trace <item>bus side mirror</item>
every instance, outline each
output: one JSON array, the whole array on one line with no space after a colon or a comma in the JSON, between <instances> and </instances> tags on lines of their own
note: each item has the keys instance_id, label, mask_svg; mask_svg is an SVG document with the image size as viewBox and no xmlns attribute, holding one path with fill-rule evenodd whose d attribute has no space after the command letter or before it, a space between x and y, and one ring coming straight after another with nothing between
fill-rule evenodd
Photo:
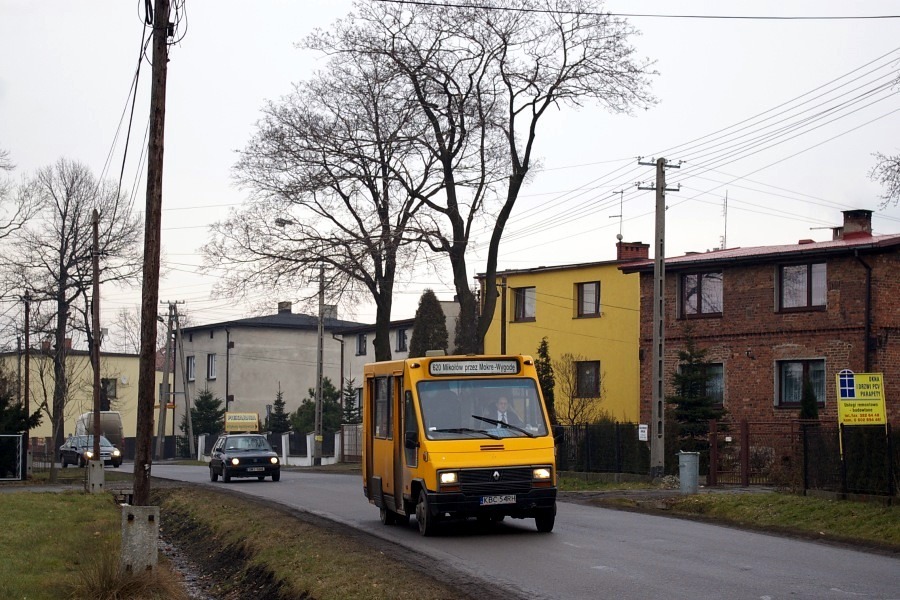
<instances>
[{"instance_id":1,"label":"bus side mirror","mask_svg":"<svg viewBox=\"0 0 900 600\"><path fill-rule=\"evenodd\" d=\"M419 447L418 435L418 431L406 431L405 434L405 447L408 449L414 449Z\"/></svg>"}]
</instances>

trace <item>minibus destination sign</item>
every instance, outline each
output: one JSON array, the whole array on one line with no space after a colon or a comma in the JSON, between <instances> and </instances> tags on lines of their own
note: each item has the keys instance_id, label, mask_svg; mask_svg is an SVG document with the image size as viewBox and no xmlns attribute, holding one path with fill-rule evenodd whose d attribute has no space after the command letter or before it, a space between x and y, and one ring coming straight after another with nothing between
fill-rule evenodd
<instances>
[{"instance_id":1,"label":"minibus destination sign","mask_svg":"<svg viewBox=\"0 0 900 600\"><path fill-rule=\"evenodd\" d=\"M437 360L429 363L429 374L433 376L450 375L499 375L516 374L519 370L518 360Z\"/></svg>"}]
</instances>

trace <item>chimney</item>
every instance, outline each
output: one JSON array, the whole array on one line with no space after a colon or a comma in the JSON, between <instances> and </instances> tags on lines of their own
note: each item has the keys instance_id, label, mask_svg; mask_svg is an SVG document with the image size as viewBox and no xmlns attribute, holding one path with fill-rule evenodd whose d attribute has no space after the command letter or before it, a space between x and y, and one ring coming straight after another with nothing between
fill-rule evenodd
<instances>
[{"instance_id":1,"label":"chimney","mask_svg":"<svg viewBox=\"0 0 900 600\"><path fill-rule=\"evenodd\" d=\"M285 313L291 314L292 310L292 303L289 301L282 301L278 302L277 309L278 314Z\"/></svg>"},{"instance_id":2,"label":"chimney","mask_svg":"<svg viewBox=\"0 0 900 600\"><path fill-rule=\"evenodd\" d=\"M649 259L649 244L645 244L640 242L623 242L619 241L616 245L617 251L617 260L623 261L628 260L634 260Z\"/></svg>"},{"instance_id":3,"label":"chimney","mask_svg":"<svg viewBox=\"0 0 900 600\"><path fill-rule=\"evenodd\" d=\"M329 304L325 304L323 307L323 315L325 319L337 320L338 314L337 305Z\"/></svg>"},{"instance_id":4,"label":"chimney","mask_svg":"<svg viewBox=\"0 0 900 600\"><path fill-rule=\"evenodd\" d=\"M835 227L835 233L836 239L850 239L862 237L871 237L872 232L871 223L872 211L863 209L842 211L844 218L844 223L840 231Z\"/></svg>"}]
</instances>

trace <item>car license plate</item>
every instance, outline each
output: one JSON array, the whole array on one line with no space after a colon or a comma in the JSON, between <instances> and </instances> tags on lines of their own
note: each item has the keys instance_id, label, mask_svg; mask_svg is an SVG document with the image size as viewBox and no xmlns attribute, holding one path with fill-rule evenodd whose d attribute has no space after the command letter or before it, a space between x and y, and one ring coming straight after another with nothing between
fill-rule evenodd
<instances>
[{"instance_id":1,"label":"car license plate","mask_svg":"<svg viewBox=\"0 0 900 600\"><path fill-rule=\"evenodd\" d=\"M246 470L249 472L253 472L264 471L264 467L250 467Z\"/></svg>"},{"instance_id":2,"label":"car license plate","mask_svg":"<svg viewBox=\"0 0 900 600\"><path fill-rule=\"evenodd\" d=\"M482 506L486 506L506 504L516 504L516 495L494 495L492 496L483 496L480 503Z\"/></svg>"}]
</instances>

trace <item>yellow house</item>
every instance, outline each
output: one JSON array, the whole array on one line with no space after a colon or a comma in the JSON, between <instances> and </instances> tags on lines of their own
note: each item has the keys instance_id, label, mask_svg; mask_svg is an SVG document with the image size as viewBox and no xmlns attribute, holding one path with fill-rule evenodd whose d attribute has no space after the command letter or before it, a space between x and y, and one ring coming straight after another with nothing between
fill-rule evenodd
<instances>
[{"instance_id":1,"label":"yellow house","mask_svg":"<svg viewBox=\"0 0 900 600\"><path fill-rule=\"evenodd\" d=\"M136 435L138 393L139 356L134 354L100 352L101 402L108 401L110 407L102 409L121 412L124 436L133 439ZM64 413L63 437L75 433L75 422L80 415L93 410L93 374L89 351L70 349L66 355L66 367L69 386ZM51 406L54 386L53 361L50 352L32 348L30 356L29 406L32 412L41 405ZM24 356L14 352L0 353L0 361L6 371L23 381ZM30 431L31 438L51 438L52 426L48 412L42 411L43 420L39 427ZM161 373L156 371L157 405L159 385L162 379Z\"/></svg>"},{"instance_id":2,"label":"yellow house","mask_svg":"<svg viewBox=\"0 0 900 600\"><path fill-rule=\"evenodd\" d=\"M485 340L485 353L529 354L536 358L542 339L546 338L555 377L555 411L560 424L581 424L607 415L619 422L637 423L639 418L639 339L640 293L639 278L624 274L618 269L623 263L649 257L647 244L618 242L617 260L497 272L498 304ZM477 278L481 287L486 283L482 274Z\"/></svg>"}]
</instances>

